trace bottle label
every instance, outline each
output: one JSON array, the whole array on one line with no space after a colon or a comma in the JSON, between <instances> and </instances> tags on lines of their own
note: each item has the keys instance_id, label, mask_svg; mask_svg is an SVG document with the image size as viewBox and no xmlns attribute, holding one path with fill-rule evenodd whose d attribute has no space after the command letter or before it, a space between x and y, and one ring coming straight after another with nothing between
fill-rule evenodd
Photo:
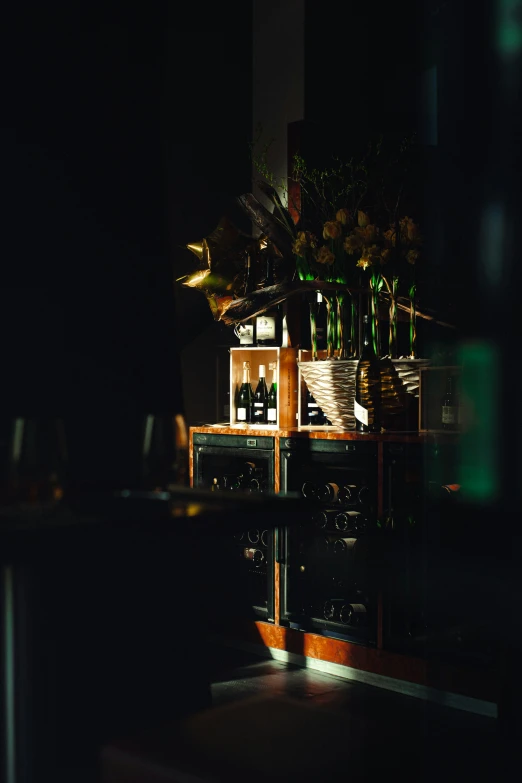
<instances>
[{"instance_id":1,"label":"bottle label","mask_svg":"<svg viewBox=\"0 0 522 783\"><path fill-rule=\"evenodd\" d=\"M276 422L277 420L277 410L273 408L272 409L268 409L267 413L267 417L268 421L271 421Z\"/></svg>"},{"instance_id":2,"label":"bottle label","mask_svg":"<svg viewBox=\"0 0 522 783\"><path fill-rule=\"evenodd\" d=\"M456 424L458 420L458 409L454 406L442 406L442 424Z\"/></svg>"},{"instance_id":3,"label":"bottle label","mask_svg":"<svg viewBox=\"0 0 522 783\"><path fill-rule=\"evenodd\" d=\"M242 407L238 407L237 410L237 417L238 421L246 421L246 408Z\"/></svg>"},{"instance_id":4,"label":"bottle label","mask_svg":"<svg viewBox=\"0 0 522 783\"><path fill-rule=\"evenodd\" d=\"M317 408L319 407L317 403L308 403L307 407L310 408Z\"/></svg>"},{"instance_id":5,"label":"bottle label","mask_svg":"<svg viewBox=\"0 0 522 783\"><path fill-rule=\"evenodd\" d=\"M274 317L262 315L257 318L257 340L275 340L276 336L276 320Z\"/></svg>"},{"instance_id":6,"label":"bottle label","mask_svg":"<svg viewBox=\"0 0 522 783\"><path fill-rule=\"evenodd\" d=\"M252 322L245 324L239 324L238 328L240 340L240 345L253 345L254 341L254 331Z\"/></svg>"},{"instance_id":7,"label":"bottle label","mask_svg":"<svg viewBox=\"0 0 522 783\"><path fill-rule=\"evenodd\" d=\"M363 604L354 603L350 605L354 612L359 613L366 613L366 606Z\"/></svg>"},{"instance_id":8,"label":"bottle label","mask_svg":"<svg viewBox=\"0 0 522 783\"><path fill-rule=\"evenodd\" d=\"M255 402L254 405L254 407L259 408L263 408L263 405L265 405L261 402Z\"/></svg>"},{"instance_id":9,"label":"bottle label","mask_svg":"<svg viewBox=\"0 0 522 783\"><path fill-rule=\"evenodd\" d=\"M355 418L361 422L366 426L368 426L368 410L362 406L356 401L354 401L354 412Z\"/></svg>"}]
</instances>

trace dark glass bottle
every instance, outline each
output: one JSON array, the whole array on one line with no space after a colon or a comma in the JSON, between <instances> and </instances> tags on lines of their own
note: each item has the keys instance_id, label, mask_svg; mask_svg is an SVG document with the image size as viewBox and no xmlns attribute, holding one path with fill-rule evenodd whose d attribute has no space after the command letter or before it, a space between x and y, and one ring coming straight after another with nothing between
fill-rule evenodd
<instances>
[{"instance_id":1,"label":"dark glass bottle","mask_svg":"<svg viewBox=\"0 0 522 783\"><path fill-rule=\"evenodd\" d=\"M243 363L243 381L238 394L237 414L236 418L238 423L250 423L252 419L252 414L253 392L250 382L250 362L247 361Z\"/></svg>"},{"instance_id":2,"label":"dark glass bottle","mask_svg":"<svg viewBox=\"0 0 522 783\"><path fill-rule=\"evenodd\" d=\"M239 337L240 345L249 346L254 346L256 341L256 334L255 329L256 323L256 319L253 317L239 324L237 328L237 333ZM255 282L251 265L251 258L248 254L246 260L245 275L244 296L248 296L255 288Z\"/></svg>"},{"instance_id":3,"label":"dark glass bottle","mask_svg":"<svg viewBox=\"0 0 522 783\"><path fill-rule=\"evenodd\" d=\"M367 616L367 608L365 604L361 603L345 603L341 609L339 615L341 622L348 625L358 627L366 624Z\"/></svg>"},{"instance_id":4,"label":"dark glass bottle","mask_svg":"<svg viewBox=\"0 0 522 783\"><path fill-rule=\"evenodd\" d=\"M442 400L441 413L441 421L443 430L455 431L458 429L459 419L459 409L458 398L455 386L456 386L454 376L448 376L446 383L446 391Z\"/></svg>"},{"instance_id":5,"label":"dark glass bottle","mask_svg":"<svg viewBox=\"0 0 522 783\"><path fill-rule=\"evenodd\" d=\"M308 426L318 426L324 424L324 416L322 412L309 389L307 389L306 400L306 406L305 421Z\"/></svg>"},{"instance_id":6,"label":"dark glass bottle","mask_svg":"<svg viewBox=\"0 0 522 783\"><path fill-rule=\"evenodd\" d=\"M256 344L259 346L281 346L282 338L282 314L281 305L270 306L263 314L256 316ZM267 259L267 267L264 287L266 288L274 285L273 260L273 256L268 252Z\"/></svg>"},{"instance_id":7,"label":"dark glass bottle","mask_svg":"<svg viewBox=\"0 0 522 783\"><path fill-rule=\"evenodd\" d=\"M380 365L374 349L370 328L369 318L366 314L363 319L364 328L362 352L357 365L356 376L356 388L354 410L356 421L356 430L363 433L380 432Z\"/></svg>"},{"instance_id":8,"label":"dark glass bottle","mask_svg":"<svg viewBox=\"0 0 522 783\"><path fill-rule=\"evenodd\" d=\"M270 363L269 368L273 371L271 387L268 395L267 410L267 423L272 424L276 424L277 420L277 363Z\"/></svg>"},{"instance_id":9,"label":"dark glass bottle","mask_svg":"<svg viewBox=\"0 0 522 783\"><path fill-rule=\"evenodd\" d=\"M259 365L259 381L254 396L252 414L252 423L257 424L267 424L268 392L265 375L266 376L265 365Z\"/></svg>"}]
</instances>

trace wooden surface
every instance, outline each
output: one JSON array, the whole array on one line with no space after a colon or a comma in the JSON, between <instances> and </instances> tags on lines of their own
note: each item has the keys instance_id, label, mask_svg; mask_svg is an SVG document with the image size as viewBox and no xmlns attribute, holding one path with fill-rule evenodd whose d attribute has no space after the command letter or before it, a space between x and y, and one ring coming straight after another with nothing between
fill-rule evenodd
<instances>
[{"instance_id":1,"label":"wooden surface","mask_svg":"<svg viewBox=\"0 0 522 783\"><path fill-rule=\"evenodd\" d=\"M311 633L305 633L273 624L258 621L250 623L237 623L231 628L221 628L221 633L230 639L237 638L251 643L286 651L295 654L341 665L423 686L495 703L499 700L499 679L498 672L492 668L450 665L439 661L422 659L356 644Z\"/></svg>"}]
</instances>

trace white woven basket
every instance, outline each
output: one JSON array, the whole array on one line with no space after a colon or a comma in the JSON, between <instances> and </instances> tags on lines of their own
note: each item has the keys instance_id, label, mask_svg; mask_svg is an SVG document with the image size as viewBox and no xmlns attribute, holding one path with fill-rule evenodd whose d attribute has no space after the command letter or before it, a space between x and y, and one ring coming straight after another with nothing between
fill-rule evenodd
<instances>
[{"instance_id":1,"label":"white woven basket","mask_svg":"<svg viewBox=\"0 0 522 783\"><path fill-rule=\"evenodd\" d=\"M332 359L303 362L298 362L305 383L321 409L334 426L346 430L355 430L354 401L357 360L343 360ZM396 376L394 389L383 387L383 403L390 413L400 412L400 397L397 392L418 397L419 379L419 368L429 365L429 360L419 359L397 359L392 362Z\"/></svg>"}]
</instances>

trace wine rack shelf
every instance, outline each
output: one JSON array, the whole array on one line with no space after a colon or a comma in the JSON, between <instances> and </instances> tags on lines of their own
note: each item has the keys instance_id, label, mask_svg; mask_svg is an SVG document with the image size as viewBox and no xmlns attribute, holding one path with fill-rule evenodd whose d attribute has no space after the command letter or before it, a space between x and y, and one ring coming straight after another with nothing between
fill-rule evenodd
<instances>
[{"instance_id":1,"label":"wine rack shelf","mask_svg":"<svg viewBox=\"0 0 522 783\"><path fill-rule=\"evenodd\" d=\"M229 616L215 631L228 638L257 644L388 678L418 686L446 691L486 702L494 709L500 679L493 660L482 663L458 655L458 645L451 647L447 657L425 656L422 602L422 553L425 542L422 527L423 501L428 485L440 490L450 483L455 471L455 433L398 433L364 434L332 428L322 431L287 426L274 428L209 425L190 429L190 465L191 487L210 488L219 466L219 477L232 475L233 488L249 489L244 467L257 472L251 491L301 494L308 483L312 488L309 517L299 524L275 531L267 549L248 539L249 524L245 524L246 539L234 543L238 561L243 561L237 589L254 597L251 618ZM447 629L441 625L439 636L444 647ZM394 589L388 590L391 572ZM372 541L381 542L373 552ZM373 538L377 526L381 531Z\"/></svg>"}]
</instances>

